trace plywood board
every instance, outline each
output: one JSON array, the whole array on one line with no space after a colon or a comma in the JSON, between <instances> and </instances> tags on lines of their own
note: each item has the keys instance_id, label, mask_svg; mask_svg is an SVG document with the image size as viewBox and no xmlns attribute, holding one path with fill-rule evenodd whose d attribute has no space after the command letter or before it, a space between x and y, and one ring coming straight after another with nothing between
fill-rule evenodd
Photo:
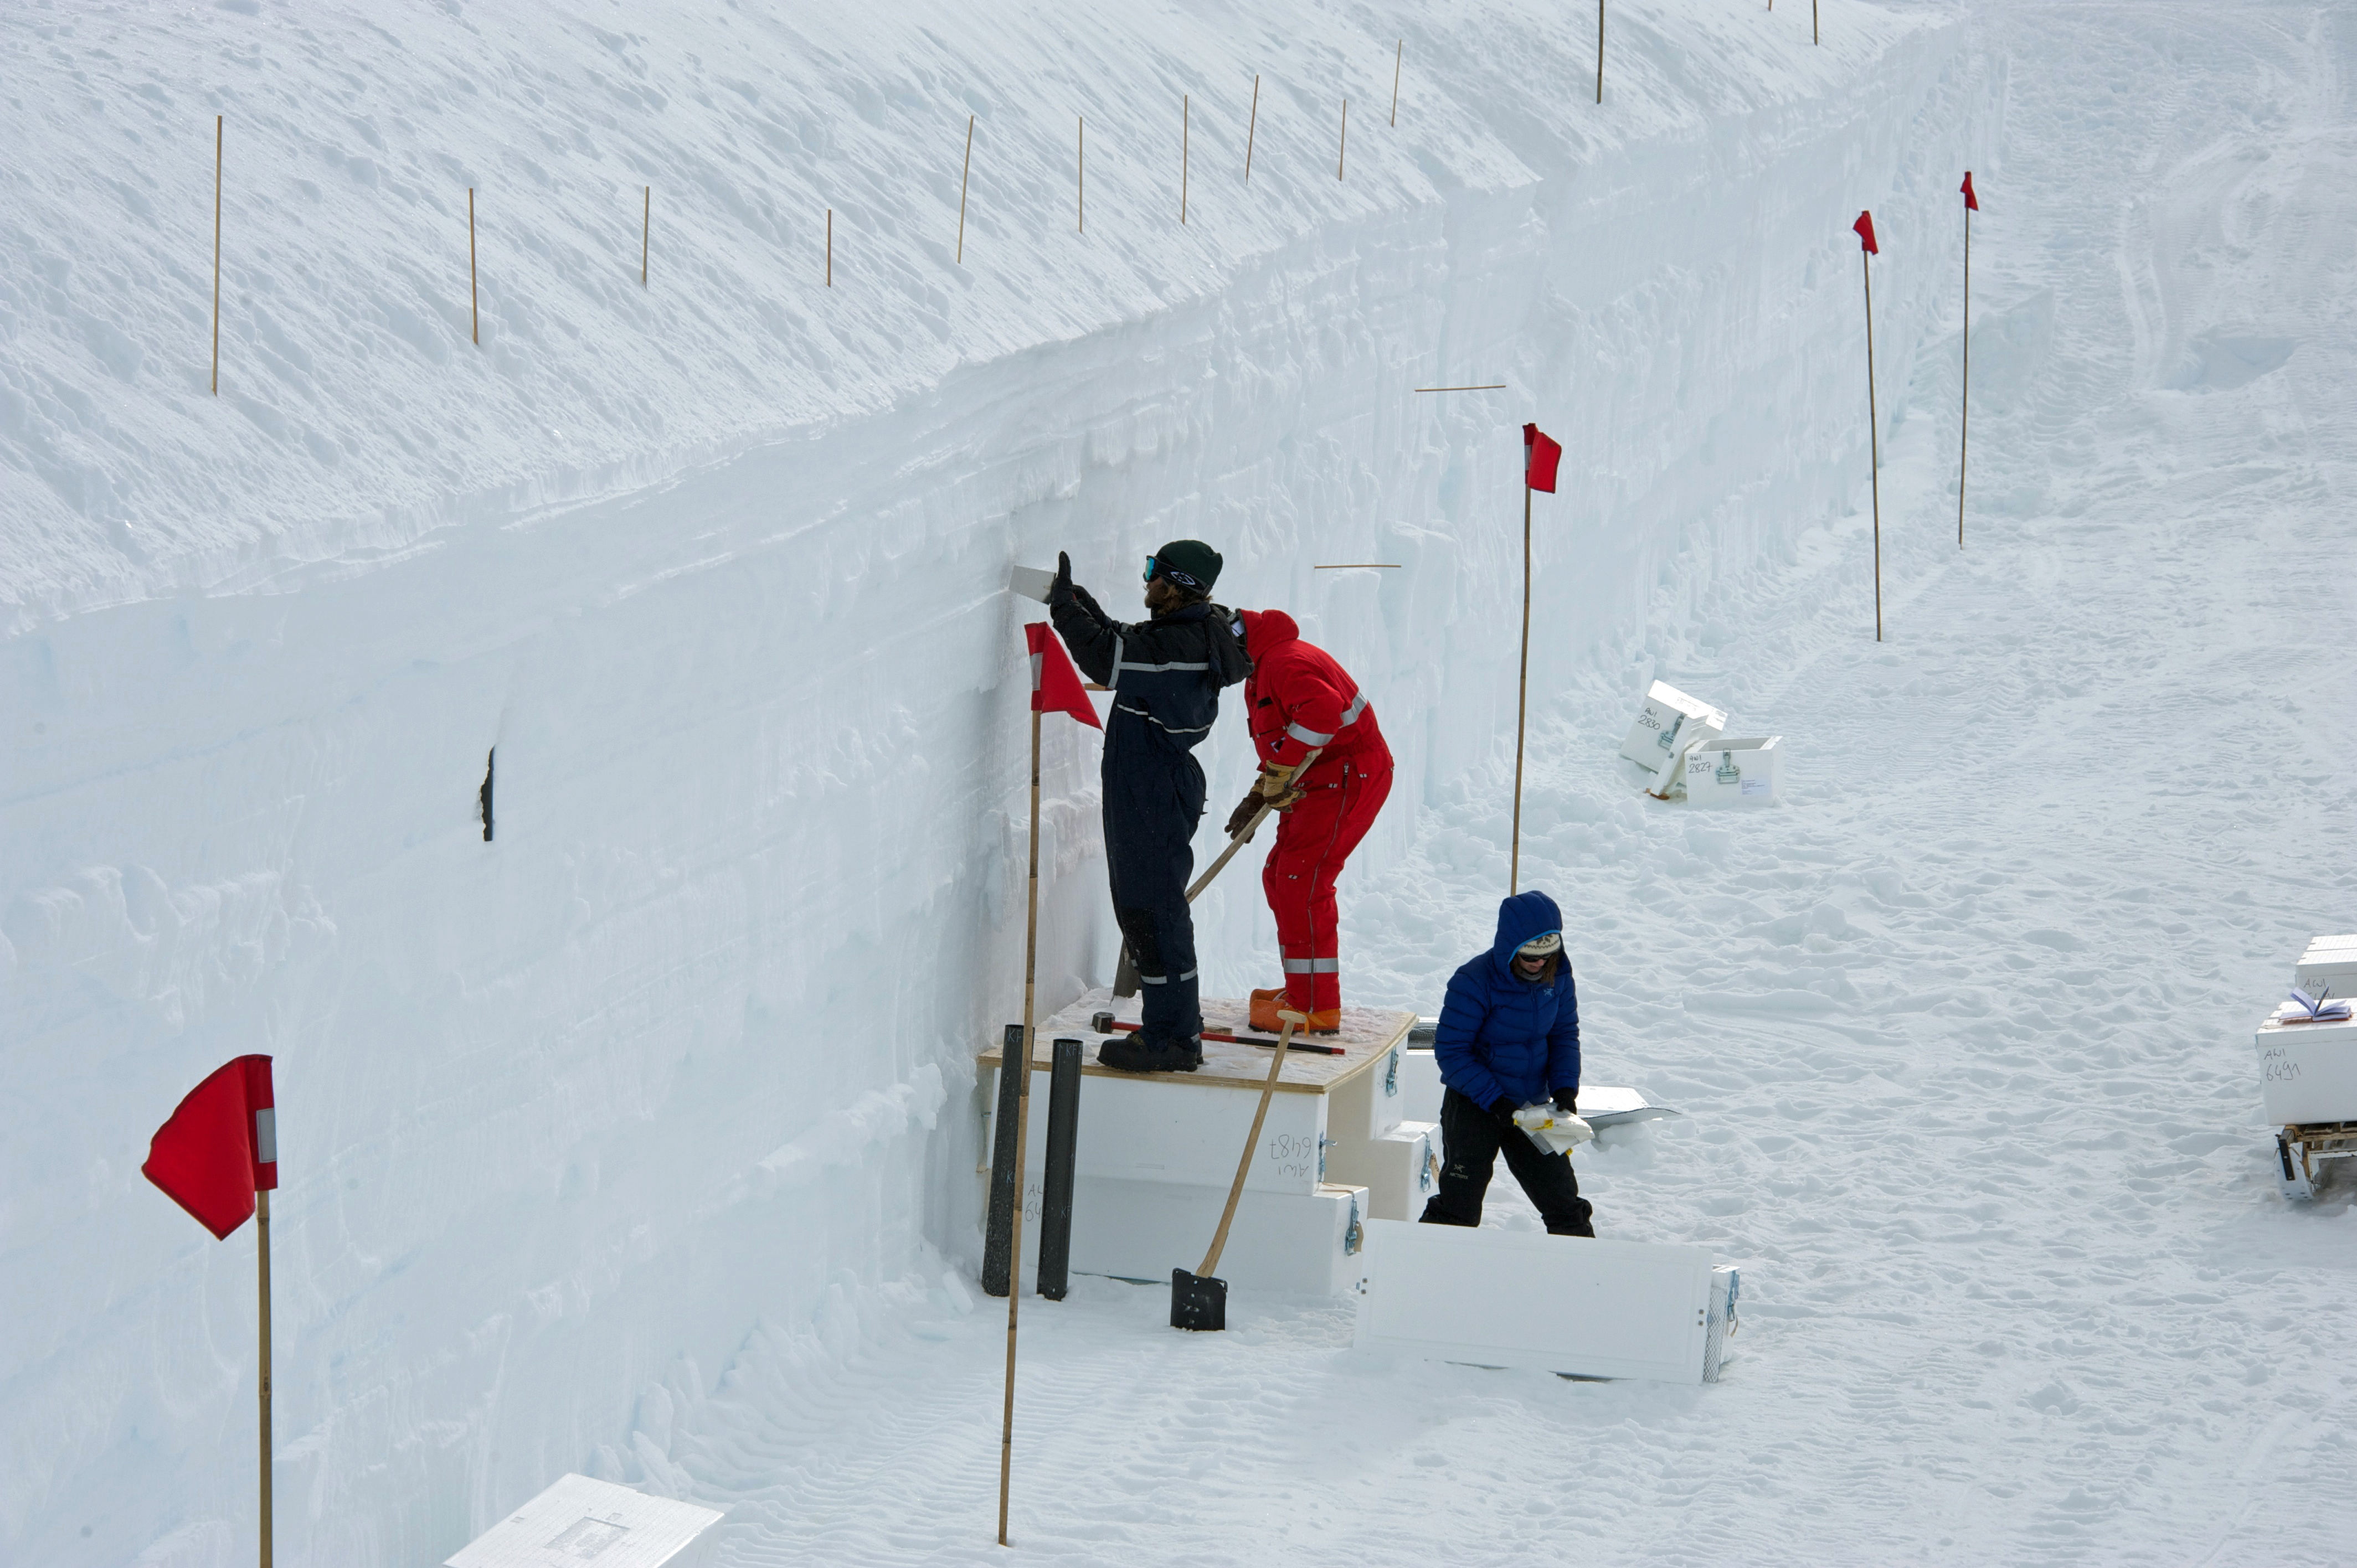
<instances>
[{"instance_id":1,"label":"plywood board","mask_svg":"<svg viewBox=\"0 0 2357 1568\"><path fill-rule=\"evenodd\" d=\"M1135 1082L1210 1085L1259 1090L1269 1071L1269 1047L1206 1040L1204 1064L1194 1073L1138 1075L1122 1073L1096 1063L1096 1048L1106 1037L1089 1027L1097 1011L1112 1011L1121 1020L1135 1022L1140 1017L1140 999L1114 1000L1109 987L1096 987L1035 1026L1033 1059L1036 1070L1047 1071L1052 1059L1052 1040L1060 1035L1084 1041L1084 1075L1125 1078ZM1345 1006L1341 1011L1340 1033L1319 1040L1345 1047L1341 1056L1290 1051L1277 1085L1279 1093L1327 1094L1356 1074L1375 1069L1415 1022L1415 1015L1406 1011ZM1204 997L1200 1002L1207 1030L1239 1030L1245 1026L1250 1006L1245 999ZM995 1069L1002 1058L995 1030L993 1043L976 1056L983 1069Z\"/></svg>"}]
</instances>

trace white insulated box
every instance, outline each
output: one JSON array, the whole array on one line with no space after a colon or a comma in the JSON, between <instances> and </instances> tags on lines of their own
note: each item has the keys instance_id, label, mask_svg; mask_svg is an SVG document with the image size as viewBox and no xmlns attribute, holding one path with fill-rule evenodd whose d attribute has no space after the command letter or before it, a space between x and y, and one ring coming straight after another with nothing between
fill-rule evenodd
<instances>
[{"instance_id":1,"label":"white insulated box","mask_svg":"<svg viewBox=\"0 0 2357 1568\"><path fill-rule=\"evenodd\" d=\"M1619 756L1656 773L1674 757L1680 746L1706 730L1712 736L1723 734L1728 721L1727 713L1657 680L1653 682L1621 746Z\"/></svg>"},{"instance_id":2,"label":"white insulated box","mask_svg":"<svg viewBox=\"0 0 2357 1568\"><path fill-rule=\"evenodd\" d=\"M1720 808L1773 805L1778 801L1783 753L1780 737L1720 737L1685 753L1683 779L1687 803L1695 807Z\"/></svg>"},{"instance_id":3,"label":"white insulated box","mask_svg":"<svg viewBox=\"0 0 2357 1568\"><path fill-rule=\"evenodd\" d=\"M1437 1187L1440 1165L1438 1129L1436 1123L1404 1122L1371 1139L1338 1139L1328 1148L1328 1171L1331 1181L1365 1187L1367 1210L1371 1218L1396 1220L1415 1220Z\"/></svg>"},{"instance_id":4,"label":"white insulated box","mask_svg":"<svg viewBox=\"0 0 2357 1568\"><path fill-rule=\"evenodd\" d=\"M1181 1075L1123 1076L1087 1073L1081 1081L1074 1167L1077 1176L1198 1184L1231 1181L1258 1101L1257 1095L1213 1083L1189 1083ZM1246 1179L1246 1190L1309 1194L1318 1190L1330 1097L1325 1094L1274 1093ZM1045 1167L1048 1074L1035 1071L1027 1131L1026 1169L1036 1174ZM999 1068L993 1068L984 1080L990 1107L997 1105ZM996 1138L996 1128L986 1128L985 1151Z\"/></svg>"},{"instance_id":5,"label":"white insulated box","mask_svg":"<svg viewBox=\"0 0 2357 1568\"><path fill-rule=\"evenodd\" d=\"M2357 1000L2357 935L2319 936L2312 940L2295 968L2295 984L2313 997Z\"/></svg>"},{"instance_id":6,"label":"white insulated box","mask_svg":"<svg viewBox=\"0 0 2357 1568\"><path fill-rule=\"evenodd\" d=\"M1363 1187L1325 1183L1306 1195L1246 1189L1242 1197L1215 1274L1235 1288L1326 1296L1353 1294L1363 1279L1363 1240L1368 1198ZM1167 1283L1173 1268L1197 1269L1208 1249L1227 1200L1227 1187L1080 1176L1076 1176L1069 1266L1078 1273ZM1026 1274L1036 1272L1040 1206L1039 1178L1027 1172L1023 1241Z\"/></svg>"},{"instance_id":7,"label":"white insulated box","mask_svg":"<svg viewBox=\"0 0 2357 1568\"><path fill-rule=\"evenodd\" d=\"M1376 1220L1368 1223L1368 1277L1357 1320L1356 1345L1436 1359L1608 1378L1642 1378L1695 1385L1714 1371L1713 1319L1731 1313L1734 1275L1716 1269L1705 1248Z\"/></svg>"},{"instance_id":8,"label":"white insulated box","mask_svg":"<svg viewBox=\"0 0 2357 1568\"><path fill-rule=\"evenodd\" d=\"M700 1568L711 1560L704 1532L724 1516L720 1511L643 1493L618 1485L569 1473L445 1562L445 1568L574 1568L591 1561L600 1568Z\"/></svg>"},{"instance_id":9,"label":"white insulated box","mask_svg":"<svg viewBox=\"0 0 2357 1568\"><path fill-rule=\"evenodd\" d=\"M2287 1002L2256 1029L2255 1043L2266 1118L2280 1125L2357 1121L2357 1021L2297 1024L2283 1021L2298 1010Z\"/></svg>"},{"instance_id":10,"label":"white insulated box","mask_svg":"<svg viewBox=\"0 0 2357 1568\"><path fill-rule=\"evenodd\" d=\"M1384 1056L1328 1091L1327 1133L1329 1138L1339 1142L1379 1137L1404 1121L1403 1058L1407 1055L1405 1045L1394 1045Z\"/></svg>"}]
</instances>

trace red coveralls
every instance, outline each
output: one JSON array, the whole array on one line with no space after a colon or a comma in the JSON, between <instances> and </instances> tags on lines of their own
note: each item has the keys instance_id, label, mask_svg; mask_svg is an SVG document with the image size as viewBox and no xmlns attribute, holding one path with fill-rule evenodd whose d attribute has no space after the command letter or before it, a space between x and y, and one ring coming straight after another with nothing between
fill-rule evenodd
<instances>
[{"instance_id":1,"label":"red coveralls","mask_svg":"<svg viewBox=\"0 0 2357 1568\"><path fill-rule=\"evenodd\" d=\"M1277 927L1288 999L1295 1009L1307 1014L1331 1011L1340 1004L1335 883L1346 859L1366 833L1391 789L1394 762L1371 707L1350 675L1325 650L1300 639L1297 623L1283 611L1243 611L1244 649L1254 666L1244 689L1254 747L1264 763L1297 764L1310 750L1323 748L1317 763L1295 781L1306 797L1280 814L1275 841L1264 866L1264 887Z\"/></svg>"}]
</instances>

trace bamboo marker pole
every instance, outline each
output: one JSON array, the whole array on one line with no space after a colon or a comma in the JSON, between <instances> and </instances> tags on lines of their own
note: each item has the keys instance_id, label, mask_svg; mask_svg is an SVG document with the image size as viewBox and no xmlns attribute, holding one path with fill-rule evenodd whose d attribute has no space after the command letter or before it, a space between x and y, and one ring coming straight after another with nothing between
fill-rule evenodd
<instances>
[{"instance_id":1,"label":"bamboo marker pole","mask_svg":"<svg viewBox=\"0 0 2357 1568\"><path fill-rule=\"evenodd\" d=\"M218 396L218 377L222 177L223 116L217 114L216 202L215 207L216 226L213 274L213 321L212 342L211 394Z\"/></svg>"},{"instance_id":2,"label":"bamboo marker pole","mask_svg":"<svg viewBox=\"0 0 2357 1568\"><path fill-rule=\"evenodd\" d=\"M1821 44L1818 16L1818 0L1812 0L1813 45Z\"/></svg>"},{"instance_id":3,"label":"bamboo marker pole","mask_svg":"<svg viewBox=\"0 0 2357 1568\"><path fill-rule=\"evenodd\" d=\"M641 276L642 287L647 286L649 247L651 236L651 185L645 188L645 202L642 218L642 255Z\"/></svg>"},{"instance_id":4,"label":"bamboo marker pole","mask_svg":"<svg viewBox=\"0 0 2357 1568\"><path fill-rule=\"evenodd\" d=\"M1182 185L1181 219L1182 226L1187 223L1187 207L1190 127L1190 101L1188 95L1182 94Z\"/></svg>"},{"instance_id":5,"label":"bamboo marker pole","mask_svg":"<svg viewBox=\"0 0 2357 1568\"><path fill-rule=\"evenodd\" d=\"M1520 671L1518 682L1517 743L1510 862L1510 896L1519 891L1519 826L1523 763L1531 589L1532 489L1526 481L1523 550L1524 585Z\"/></svg>"},{"instance_id":6,"label":"bamboo marker pole","mask_svg":"<svg viewBox=\"0 0 2357 1568\"><path fill-rule=\"evenodd\" d=\"M967 189L970 167L974 117L971 113L961 180L961 196L956 257L958 263L962 265L963 238L966 209Z\"/></svg>"},{"instance_id":7,"label":"bamboo marker pole","mask_svg":"<svg viewBox=\"0 0 2357 1568\"><path fill-rule=\"evenodd\" d=\"M474 188L468 188L468 198L470 299L471 340L479 347L479 324L476 252Z\"/></svg>"},{"instance_id":8,"label":"bamboo marker pole","mask_svg":"<svg viewBox=\"0 0 2357 1568\"><path fill-rule=\"evenodd\" d=\"M1399 40L1395 59L1394 96L1390 119L1391 125L1395 127L1400 82L1401 68L1404 59L1404 38Z\"/></svg>"},{"instance_id":9,"label":"bamboo marker pole","mask_svg":"<svg viewBox=\"0 0 2357 1568\"><path fill-rule=\"evenodd\" d=\"M1245 184L1249 182L1256 130L1257 99L1261 77L1256 73L1254 79L1251 114L1248 125L1248 136L1247 157L1244 172Z\"/></svg>"},{"instance_id":10,"label":"bamboo marker pole","mask_svg":"<svg viewBox=\"0 0 2357 1568\"><path fill-rule=\"evenodd\" d=\"M260 1568L272 1568L274 1553L272 1481L272 1394L270 1239L270 1190L265 1187L256 1191L259 1307L259 1475Z\"/></svg>"},{"instance_id":11,"label":"bamboo marker pole","mask_svg":"<svg viewBox=\"0 0 2357 1568\"><path fill-rule=\"evenodd\" d=\"M1343 179L1343 168L1347 152L1347 120L1348 102L1346 97L1342 102L1340 130L1340 141L1338 149L1338 182Z\"/></svg>"},{"instance_id":12,"label":"bamboo marker pole","mask_svg":"<svg viewBox=\"0 0 2357 1568\"><path fill-rule=\"evenodd\" d=\"M1007 1281L1007 1332L998 1513L998 1544L1006 1546L1018 1308L1021 1288L1024 1170L1028 1127L1028 1086L1034 1052L1040 804L1040 747L1042 714L1035 708L1031 713L1030 820L1024 1024L1020 1063L1002 1060L1002 1071L1017 1071L1017 1103L1014 1169L1014 1200Z\"/></svg>"},{"instance_id":13,"label":"bamboo marker pole","mask_svg":"<svg viewBox=\"0 0 2357 1568\"><path fill-rule=\"evenodd\" d=\"M1970 286L1970 232L1973 207L1968 203L1964 209L1963 364L1960 415L1959 494L1957 539L1960 550L1964 546L1964 512L1968 455Z\"/></svg>"},{"instance_id":14,"label":"bamboo marker pole","mask_svg":"<svg viewBox=\"0 0 2357 1568\"><path fill-rule=\"evenodd\" d=\"M1076 116L1077 133L1077 149L1076 165L1078 202L1076 231L1085 233L1085 132L1084 116Z\"/></svg>"},{"instance_id":15,"label":"bamboo marker pole","mask_svg":"<svg viewBox=\"0 0 2357 1568\"><path fill-rule=\"evenodd\" d=\"M832 287L832 209L828 208L826 211L825 265L825 286Z\"/></svg>"},{"instance_id":16,"label":"bamboo marker pole","mask_svg":"<svg viewBox=\"0 0 2357 1568\"><path fill-rule=\"evenodd\" d=\"M1598 38L1597 69L1596 102L1600 105L1602 98L1604 65L1605 32L1605 0L1598 0Z\"/></svg>"},{"instance_id":17,"label":"bamboo marker pole","mask_svg":"<svg viewBox=\"0 0 2357 1568\"><path fill-rule=\"evenodd\" d=\"M1876 639L1878 643L1883 638L1882 602L1879 565L1878 475L1878 430L1876 426L1873 349L1871 326L1870 253L1861 250L1861 257L1865 293L1867 351L1868 375L1870 452L1872 469L1870 478L1873 503Z\"/></svg>"}]
</instances>

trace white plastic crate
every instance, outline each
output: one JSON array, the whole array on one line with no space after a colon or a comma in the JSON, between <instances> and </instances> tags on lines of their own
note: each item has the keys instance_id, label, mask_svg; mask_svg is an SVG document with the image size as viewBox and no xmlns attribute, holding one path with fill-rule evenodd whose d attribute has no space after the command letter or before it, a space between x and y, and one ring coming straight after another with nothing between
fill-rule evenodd
<instances>
[{"instance_id":1,"label":"white plastic crate","mask_svg":"<svg viewBox=\"0 0 2357 1568\"><path fill-rule=\"evenodd\" d=\"M1244 1136L1250 1131L1259 1095L1218 1084L1188 1082L1180 1074L1123 1077L1092 1073L1082 1078L1074 1164L1077 1176L1224 1187L1232 1181ZM1246 1190L1313 1194L1320 1183L1319 1156L1327 1133L1329 1095L1278 1091L1273 1095L1246 1182ZM1026 1169L1033 1174L1045 1169L1048 1074L1035 1073L1027 1131ZM995 1117L998 1069L993 1067L985 1083ZM996 1134L985 1121L985 1150Z\"/></svg>"},{"instance_id":2,"label":"white plastic crate","mask_svg":"<svg viewBox=\"0 0 2357 1568\"><path fill-rule=\"evenodd\" d=\"M1641 1378L1695 1384L1712 1372L1713 1306L1731 1316L1733 1274L1719 1273L1704 1248L1378 1220L1369 1222L1368 1278L1358 1317L1355 1344L1434 1359L1609 1378ZM1722 1352L1727 1325L1717 1335Z\"/></svg>"},{"instance_id":3,"label":"white plastic crate","mask_svg":"<svg viewBox=\"0 0 2357 1568\"><path fill-rule=\"evenodd\" d=\"M1323 1183L1306 1194L1245 1190L1215 1273L1236 1288L1327 1296L1355 1293L1363 1275L1363 1238L1369 1199L1362 1187ZM1075 1182L1070 1268L1078 1273L1167 1283L1173 1268L1197 1269L1211 1240L1229 1194L1226 1187L1141 1182L1080 1176ZM1036 1274L1041 1196L1039 1177L1027 1172L1023 1242L1025 1276Z\"/></svg>"},{"instance_id":4,"label":"white plastic crate","mask_svg":"<svg viewBox=\"0 0 2357 1568\"><path fill-rule=\"evenodd\" d=\"M1705 731L1713 737L1723 733L1728 721L1727 713L1659 681L1653 682L1623 743L1619 756L1655 773L1673 758L1678 747Z\"/></svg>"},{"instance_id":5,"label":"white plastic crate","mask_svg":"<svg viewBox=\"0 0 2357 1568\"><path fill-rule=\"evenodd\" d=\"M569 1473L445 1562L445 1568L567 1568L593 1559L599 1568L699 1568L710 1560L706 1530L724 1516L720 1511L636 1491L629 1487Z\"/></svg>"},{"instance_id":6,"label":"white plastic crate","mask_svg":"<svg viewBox=\"0 0 2357 1568\"><path fill-rule=\"evenodd\" d=\"M2312 996L2345 999L2357 998L2357 934L2314 937L2295 968L2295 984Z\"/></svg>"},{"instance_id":7,"label":"white plastic crate","mask_svg":"<svg viewBox=\"0 0 2357 1568\"><path fill-rule=\"evenodd\" d=\"M1339 1139L1328 1146L1327 1168L1330 1181L1366 1187L1368 1213L1377 1219L1415 1220L1437 1187L1440 1165L1437 1124L1404 1122L1371 1139Z\"/></svg>"},{"instance_id":8,"label":"white plastic crate","mask_svg":"<svg viewBox=\"0 0 2357 1568\"><path fill-rule=\"evenodd\" d=\"M2290 1024L2282 1019L2298 1010L2287 1002L2257 1028L2255 1039L2266 1120L2280 1126L2357 1121L2357 1022Z\"/></svg>"},{"instance_id":9,"label":"white plastic crate","mask_svg":"<svg viewBox=\"0 0 2357 1568\"><path fill-rule=\"evenodd\" d=\"M1407 1051L1404 1043L1394 1046L1386 1055L1329 1090L1326 1132L1328 1138L1339 1141L1378 1137L1400 1124L1404 1118L1403 1060Z\"/></svg>"},{"instance_id":10,"label":"white plastic crate","mask_svg":"<svg viewBox=\"0 0 2357 1568\"><path fill-rule=\"evenodd\" d=\"M1781 736L1760 737L1721 737L1686 752L1684 764L1684 780L1686 801L1693 806L1711 808L1753 807L1776 804L1779 795L1783 752Z\"/></svg>"}]
</instances>

